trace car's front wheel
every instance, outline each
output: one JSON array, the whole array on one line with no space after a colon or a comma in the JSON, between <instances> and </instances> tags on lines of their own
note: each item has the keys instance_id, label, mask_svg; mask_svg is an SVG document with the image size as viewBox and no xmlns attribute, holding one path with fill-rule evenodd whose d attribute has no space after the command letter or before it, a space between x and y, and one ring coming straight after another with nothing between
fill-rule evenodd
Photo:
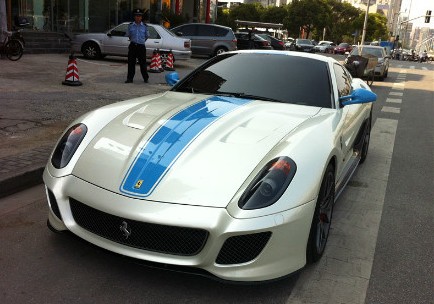
<instances>
[{"instance_id":1,"label":"car's front wheel","mask_svg":"<svg viewBox=\"0 0 434 304\"><path fill-rule=\"evenodd\" d=\"M329 234L332 217L335 195L335 180L334 165L329 164L325 172L321 185L312 221L307 247L306 257L308 262L310 263L318 261L321 257L323 255Z\"/></svg>"},{"instance_id":2,"label":"car's front wheel","mask_svg":"<svg viewBox=\"0 0 434 304\"><path fill-rule=\"evenodd\" d=\"M361 154L360 163L361 164L365 161L367 157L370 139L371 129L372 112L371 110L370 116L367 122L366 122L364 135L363 142L361 150Z\"/></svg>"},{"instance_id":3,"label":"car's front wheel","mask_svg":"<svg viewBox=\"0 0 434 304\"><path fill-rule=\"evenodd\" d=\"M101 58L101 51L98 45L94 42L87 42L83 44L82 49L82 53L84 56L85 57L89 59L97 59Z\"/></svg>"}]
</instances>

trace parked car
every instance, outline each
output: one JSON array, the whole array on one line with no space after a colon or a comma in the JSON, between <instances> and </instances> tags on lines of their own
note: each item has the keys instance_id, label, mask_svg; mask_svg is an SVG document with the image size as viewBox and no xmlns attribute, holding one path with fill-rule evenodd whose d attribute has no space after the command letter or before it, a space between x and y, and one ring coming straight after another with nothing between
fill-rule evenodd
<instances>
[{"instance_id":1,"label":"parked car","mask_svg":"<svg viewBox=\"0 0 434 304\"><path fill-rule=\"evenodd\" d=\"M347 43L340 43L339 45L334 48L333 53L336 54L345 54L347 52L351 52L353 46Z\"/></svg>"},{"instance_id":2,"label":"parked car","mask_svg":"<svg viewBox=\"0 0 434 304\"><path fill-rule=\"evenodd\" d=\"M237 50L237 40L231 28L214 24L192 23L177 26L171 29L172 32L181 37L187 38L191 40L191 49L193 55L199 55L214 56L229 51Z\"/></svg>"},{"instance_id":3,"label":"parked car","mask_svg":"<svg viewBox=\"0 0 434 304\"><path fill-rule=\"evenodd\" d=\"M293 51L308 52L314 52L314 45L311 40L307 39L297 39L290 45L289 50Z\"/></svg>"},{"instance_id":4,"label":"parked car","mask_svg":"<svg viewBox=\"0 0 434 304\"><path fill-rule=\"evenodd\" d=\"M314 50L315 52L328 53L333 53L333 51L336 46L336 44L330 41L321 41L316 45L314 46Z\"/></svg>"},{"instance_id":5,"label":"parked car","mask_svg":"<svg viewBox=\"0 0 434 304\"><path fill-rule=\"evenodd\" d=\"M362 46L357 46L353 48L346 60L347 61L352 61L350 57L358 56L362 56L366 57L373 56L378 58L378 63L375 68L374 75L380 80L382 80L388 76L389 63L390 55L387 55L384 47L378 46L364 45Z\"/></svg>"},{"instance_id":6,"label":"parked car","mask_svg":"<svg viewBox=\"0 0 434 304\"><path fill-rule=\"evenodd\" d=\"M284 40L285 49L288 50L289 50L289 48L291 44L291 43L295 41L295 39L291 37L289 37Z\"/></svg>"},{"instance_id":7,"label":"parked car","mask_svg":"<svg viewBox=\"0 0 434 304\"><path fill-rule=\"evenodd\" d=\"M239 281L265 281L282 277L320 259L324 252L333 218L333 206L358 164L367 159L371 127L372 103L377 97L361 79L351 77L343 66L333 58L304 53L269 50L247 50L225 53L211 59L177 82L177 72L167 74L168 83L176 82L172 90L112 104L83 115L67 128L51 154L43 174L48 203L48 226L55 231L69 231L90 243L121 255L150 262L153 266L194 271L224 280Z\"/></svg>"},{"instance_id":8,"label":"parked car","mask_svg":"<svg viewBox=\"0 0 434 304\"><path fill-rule=\"evenodd\" d=\"M237 39L237 49L239 50L246 49L250 49L249 33L243 32L236 32L235 35ZM255 34L253 34L253 39L254 49L272 49L272 48L269 41Z\"/></svg>"},{"instance_id":9,"label":"parked car","mask_svg":"<svg viewBox=\"0 0 434 304\"><path fill-rule=\"evenodd\" d=\"M285 46L283 41L270 35L261 33L258 33L259 36L269 41L271 45L272 48L276 50L285 50Z\"/></svg>"},{"instance_id":10,"label":"parked car","mask_svg":"<svg viewBox=\"0 0 434 304\"><path fill-rule=\"evenodd\" d=\"M82 53L86 58L93 59L98 59L108 55L123 56L128 56L128 47L130 43L129 39L126 34L129 22L125 22L111 29L105 33L94 33L78 34L73 37L71 46L74 53ZM191 58L191 41L188 39L180 38L162 26L155 24L147 24L148 27L149 37L145 44L148 58L151 58L154 50L159 49L162 57L165 58L171 49L175 60L182 60Z\"/></svg>"}]
</instances>

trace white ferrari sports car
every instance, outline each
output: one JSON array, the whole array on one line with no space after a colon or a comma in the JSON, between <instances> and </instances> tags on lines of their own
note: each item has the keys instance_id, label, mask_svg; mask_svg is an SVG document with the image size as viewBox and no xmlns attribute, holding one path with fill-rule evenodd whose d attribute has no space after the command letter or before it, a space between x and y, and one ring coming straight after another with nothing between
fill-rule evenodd
<instances>
[{"instance_id":1,"label":"white ferrari sports car","mask_svg":"<svg viewBox=\"0 0 434 304\"><path fill-rule=\"evenodd\" d=\"M266 281L283 277L320 258L324 251L330 228L334 203L359 163L366 159L370 137L373 102L377 97L362 80L352 77L342 64L326 56L294 52L249 50L224 53L209 60L179 81L174 73L165 77L175 85L169 91L111 104L84 115L72 123L59 140L51 155L43 175L49 205L48 226L55 231L68 231L89 242L110 251L156 265L204 274L219 279L233 281Z\"/></svg>"}]
</instances>

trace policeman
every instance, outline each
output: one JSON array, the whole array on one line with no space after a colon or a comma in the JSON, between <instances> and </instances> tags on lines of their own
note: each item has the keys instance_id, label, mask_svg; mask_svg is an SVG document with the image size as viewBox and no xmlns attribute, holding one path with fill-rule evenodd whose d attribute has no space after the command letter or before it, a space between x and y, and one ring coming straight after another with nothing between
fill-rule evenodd
<instances>
[{"instance_id":1,"label":"policeman","mask_svg":"<svg viewBox=\"0 0 434 304\"><path fill-rule=\"evenodd\" d=\"M138 58L140 67L140 71L142 75L144 82L147 83L149 77L147 72L146 55L146 51L145 42L149 36L147 26L142 22L143 14L143 10L139 9L133 9L134 22L130 23L126 34L130 40L130 44L128 48L128 70L127 79L124 83L132 83L135 73L135 66Z\"/></svg>"}]
</instances>

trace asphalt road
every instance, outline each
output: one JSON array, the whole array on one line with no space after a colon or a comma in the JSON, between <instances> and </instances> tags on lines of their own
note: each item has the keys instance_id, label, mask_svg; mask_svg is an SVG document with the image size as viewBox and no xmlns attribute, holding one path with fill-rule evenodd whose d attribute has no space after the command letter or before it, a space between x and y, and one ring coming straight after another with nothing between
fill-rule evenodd
<instances>
[{"instance_id":1,"label":"asphalt road","mask_svg":"<svg viewBox=\"0 0 434 304\"><path fill-rule=\"evenodd\" d=\"M371 144L367 161L361 166L336 204L331 233L325 255L319 263L307 267L293 276L274 283L252 286L224 284L205 278L144 267L132 260L106 252L67 234L54 234L46 228L47 207L42 185L0 200L0 303L206 303L432 303L434 270L432 260L434 245L433 229L434 175L434 119L434 65L392 61L389 77L383 82L374 82L373 89L379 96L374 108Z\"/></svg>"}]
</instances>

